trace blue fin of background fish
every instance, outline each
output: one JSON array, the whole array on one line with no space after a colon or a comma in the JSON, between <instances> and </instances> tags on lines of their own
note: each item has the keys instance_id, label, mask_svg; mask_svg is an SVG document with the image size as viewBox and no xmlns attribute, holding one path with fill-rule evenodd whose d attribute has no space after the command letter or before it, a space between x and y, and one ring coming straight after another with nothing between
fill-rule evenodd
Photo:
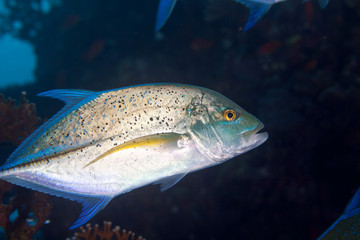
<instances>
[{"instance_id":1,"label":"blue fin of background fish","mask_svg":"<svg viewBox=\"0 0 360 240\"><path fill-rule=\"evenodd\" d=\"M160 0L160 1L157 13L156 19L155 32L159 31L165 24L171 13L175 5L177 0Z\"/></svg>"},{"instance_id":2,"label":"blue fin of background fish","mask_svg":"<svg viewBox=\"0 0 360 240\"><path fill-rule=\"evenodd\" d=\"M160 184L160 189L162 192L167 190L179 182L187 173L180 173L182 174L178 174L165 178L164 178L160 180L155 182L154 184Z\"/></svg>"},{"instance_id":3,"label":"blue fin of background fish","mask_svg":"<svg viewBox=\"0 0 360 240\"><path fill-rule=\"evenodd\" d=\"M52 90L38 94L38 96L50 97L53 98L58 99L65 102L65 105L62 110L61 110L42 125L35 131L26 139L22 143L9 157L2 168L8 168L7 164L11 163L11 162L20 157L30 154L32 154L26 151L33 141L34 141L43 133L50 127L59 119L64 115L65 115L77 105L83 101L87 101L92 100L87 98L93 98L97 96L95 92L82 90ZM29 158L23 158L28 159L21 163L27 162L32 160Z\"/></svg>"},{"instance_id":4,"label":"blue fin of background fish","mask_svg":"<svg viewBox=\"0 0 360 240\"><path fill-rule=\"evenodd\" d=\"M347 206L343 214L317 239L320 240L326 235L333 229L335 228L337 224L341 221L349 218L357 214L360 214L360 188L359 188L350 201Z\"/></svg>"},{"instance_id":5,"label":"blue fin of background fish","mask_svg":"<svg viewBox=\"0 0 360 240\"><path fill-rule=\"evenodd\" d=\"M21 186L53 195L60 197L66 198L71 200L76 201L82 204L82 211L77 220L71 225L69 229L73 229L78 227L84 224L88 221L97 213L105 207L110 201L113 197L103 196L99 196L95 197L91 196L76 194L71 193L47 187L27 180L20 177L14 176L7 176L3 178L3 179L17 185Z\"/></svg>"},{"instance_id":6,"label":"blue fin of background fish","mask_svg":"<svg viewBox=\"0 0 360 240\"><path fill-rule=\"evenodd\" d=\"M318 0L320 7L323 9L328 5L329 1L330 0ZM310 0L302 0L303 3L308 1Z\"/></svg>"},{"instance_id":7,"label":"blue fin of background fish","mask_svg":"<svg viewBox=\"0 0 360 240\"><path fill-rule=\"evenodd\" d=\"M321 8L324 8L328 5L329 1L329 0L319 0L319 4Z\"/></svg>"},{"instance_id":8,"label":"blue fin of background fish","mask_svg":"<svg viewBox=\"0 0 360 240\"><path fill-rule=\"evenodd\" d=\"M236 0L236 2L238 2L248 7L249 9L249 16L247 21L244 27L243 26L243 31L245 31L252 27L253 25L257 23L262 16L269 10L272 4L256 2L254 2L250 0Z\"/></svg>"}]
</instances>

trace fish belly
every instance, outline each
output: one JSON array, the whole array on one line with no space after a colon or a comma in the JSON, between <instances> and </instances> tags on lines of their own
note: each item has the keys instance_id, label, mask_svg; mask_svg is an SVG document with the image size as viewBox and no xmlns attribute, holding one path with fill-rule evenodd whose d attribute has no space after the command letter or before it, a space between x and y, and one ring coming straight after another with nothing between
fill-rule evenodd
<instances>
[{"instance_id":1,"label":"fish belly","mask_svg":"<svg viewBox=\"0 0 360 240\"><path fill-rule=\"evenodd\" d=\"M163 145L158 146L138 147L126 149L110 154L93 163L91 162L103 153L97 146L88 146L66 154L37 162L24 166L6 170L0 173L0 178L21 186L44 192L50 193L54 190L62 192L92 196L115 196L132 190L137 188L177 174L186 173L213 165L214 162L199 152L194 143L187 146L178 147Z\"/></svg>"}]
</instances>

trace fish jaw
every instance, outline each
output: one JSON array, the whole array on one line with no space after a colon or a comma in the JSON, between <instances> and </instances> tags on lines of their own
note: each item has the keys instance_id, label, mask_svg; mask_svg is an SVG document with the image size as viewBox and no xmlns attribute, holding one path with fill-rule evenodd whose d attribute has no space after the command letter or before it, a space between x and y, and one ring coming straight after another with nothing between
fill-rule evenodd
<instances>
[{"instance_id":1,"label":"fish jaw","mask_svg":"<svg viewBox=\"0 0 360 240\"><path fill-rule=\"evenodd\" d=\"M264 125L260 121L260 123L255 129L247 131L242 137L239 133L239 139L241 139L239 146L239 148L235 151L237 155L242 154L255 148L259 146L265 142L268 138L268 133L266 132L258 132L263 129Z\"/></svg>"}]
</instances>

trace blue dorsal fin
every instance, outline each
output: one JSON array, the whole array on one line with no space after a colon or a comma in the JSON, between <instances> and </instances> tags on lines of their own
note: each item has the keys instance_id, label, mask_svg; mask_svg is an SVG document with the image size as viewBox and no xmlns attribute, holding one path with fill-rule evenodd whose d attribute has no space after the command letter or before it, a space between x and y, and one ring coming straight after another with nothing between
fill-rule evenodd
<instances>
[{"instance_id":1,"label":"blue dorsal fin","mask_svg":"<svg viewBox=\"0 0 360 240\"><path fill-rule=\"evenodd\" d=\"M319 4L322 9L323 9L328 5L329 1L330 0L319 0Z\"/></svg>"},{"instance_id":2,"label":"blue dorsal fin","mask_svg":"<svg viewBox=\"0 0 360 240\"><path fill-rule=\"evenodd\" d=\"M243 26L243 31L245 31L247 30L257 23L262 16L269 10L272 4L266 3L254 2L250 0L236 0L236 2L238 2L244 5L249 8L249 16L247 21L244 27Z\"/></svg>"},{"instance_id":3,"label":"blue dorsal fin","mask_svg":"<svg viewBox=\"0 0 360 240\"><path fill-rule=\"evenodd\" d=\"M360 188L359 188L350 201L347 206L344 212L345 218L349 217L355 214L357 213L355 212L360 212Z\"/></svg>"},{"instance_id":4,"label":"blue dorsal fin","mask_svg":"<svg viewBox=\"0 0 360 240\"><path fill-rule=\"evenodd\" d=\"M36 96L48 97L58 99L66 103L65 108L69 105L73 106L80 102L81 101L93 95L96 92L84 90L78 90L68 89L70 90L62 89L58 89L56 90L52 90L40 93Z\"/></svg>"},{"instance_id":5,"label":"blue dorsal fin","mask_svg":"<svg viewBox=\"0 0 360 240\"><path fill-rule=\"evenodd\" d=\"M164 178L158 181L154 182L154 184L160 184L160 189L162 192L165 191L173 186L181 180L187 173L180 173L182 174L178 174L168 177Z\"/></svg>"},{"instance_id":6,"label":"blue dorsal fin","mask_svg":"<svg viewBox=\"0 0 360 240\"><path fill-rule=\"evenodd\" d=\"M155 32L157 32L164 26L172 11L175 5L177 0L160 0L160 1L157 13L156 19Z\"/></svg>"},{"instance_id":7,"label":"blue dorsal fin","mask_svg":"<svg viewBox=\"0 0 360 240\"><path fill-rule=\"evenodd\" d=\"M343 214L319 237L318 236L317 240L320 240L328 234L331 230L335 228L338 223L343 220L351 217L357 214L360 214L360 189L359 187L357 191L354 195L348 204Z\"/></svg>"},{"instance_id":8,"label":"blue dorsal fin","mask_svg":"<svg viewBox=\"0 0 360 240\"><path fill-rule=\"evenodd\" d=\"M38 94L38 96L43 96L58 99L65 102L65 106L57 113L46 122L42 125L27 138L23 141L17 149L10 155L5 164L7 164L14 160L22 154L31 143L33 141L45 130L49 127L63 114L82 101L90 97L95 95L95 92L83 90L51 90Z\"/></svg>"},{"instance_id":9,"label":"blue dorsal fin","mask_svg":"<svg viewBox=\"0 0 360 240\"><path fill-rule=\"evenodd\" d=\"M27 188L38 191L48 194L69 199L81 203L83 208L81 213L77 220L73 223L69 229L73 229L78 227L86 223L90 219L98 212L104 208L110 201L113 198L109 196L93 196L76 194L55 189L29 181L25 179L15 175L9 175L2 178L2 179L14 184Z\"/></svg>"}]
</instances>

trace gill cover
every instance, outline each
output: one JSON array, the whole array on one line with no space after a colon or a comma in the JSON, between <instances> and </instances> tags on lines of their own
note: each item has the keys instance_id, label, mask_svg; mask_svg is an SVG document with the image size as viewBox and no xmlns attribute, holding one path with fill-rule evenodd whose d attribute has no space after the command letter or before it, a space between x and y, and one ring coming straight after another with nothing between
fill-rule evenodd
<instances>
[{"instance_id":1,"label":"gill cover","mask_svg":"<svg viewBox=\"0 0 360 240\"><path fill-rule=\"evenodd\" d=\"M216 130L212 124L213 120L210 115L206 106L201 103L201 99L196 96L188 106L187 109L189 120L189 125L190 127L189 132L193 139L197 144L199 151L214 160L223 160L225 156L224 155L222 150L223 146L223 142L221 137Z\"/></svg>"}]
</instances>

